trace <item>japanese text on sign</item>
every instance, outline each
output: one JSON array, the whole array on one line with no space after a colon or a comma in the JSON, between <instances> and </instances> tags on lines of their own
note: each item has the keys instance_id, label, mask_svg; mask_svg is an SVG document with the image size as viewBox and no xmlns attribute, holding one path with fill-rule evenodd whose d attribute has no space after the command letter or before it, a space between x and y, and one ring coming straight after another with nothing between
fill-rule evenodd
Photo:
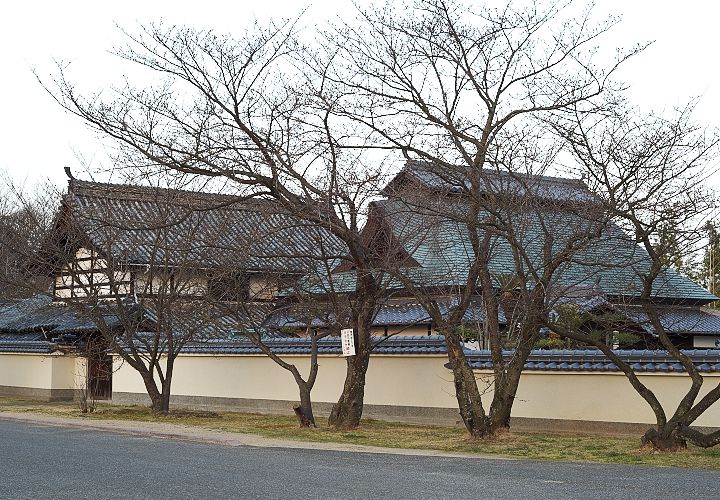
<instances>
[{"instance_id":1,"label":"japanese text on sign","mask_svg":"<svg viewBox=\"0 0 720 500\"><path fill-rule=\"evenodd\" d=\"M341 329L341 336L342 350L343 356L352 356L356 355L354 338L353 329Z\"/></svg>"}]
</instances>

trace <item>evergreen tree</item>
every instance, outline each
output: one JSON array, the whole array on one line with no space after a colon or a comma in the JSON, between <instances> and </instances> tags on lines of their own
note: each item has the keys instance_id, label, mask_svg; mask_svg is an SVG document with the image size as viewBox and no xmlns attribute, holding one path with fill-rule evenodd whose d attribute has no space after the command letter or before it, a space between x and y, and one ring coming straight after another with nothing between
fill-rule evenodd
<instances>
[{"instance_id":1,"label":"evergreen tree","mask_svg":"<svg viewBox=\"0 0 720 500\"><path fill-rule=\"evenodd\" d=\"M657 241L655 249L660 255L662 260L667 267L672 268L684 274L688 274L687 264L690 264L690 259L685 256L683 252L678 229L671 219L660 225L658 230Z\"/></svg>"},{"instance_id":2,"label":"evergreen tree","mask_svg":"<svg viewBox=\"0 0 720 500\"><path fill-rule=\"evenodd\" d=\"M702 277L701 281L710 292L716 294L720 293L720 234L717 227L712 222L708 222L705 227L707 235L707 245L703 257L701 273Z\"/></svg>"}]
</instances>

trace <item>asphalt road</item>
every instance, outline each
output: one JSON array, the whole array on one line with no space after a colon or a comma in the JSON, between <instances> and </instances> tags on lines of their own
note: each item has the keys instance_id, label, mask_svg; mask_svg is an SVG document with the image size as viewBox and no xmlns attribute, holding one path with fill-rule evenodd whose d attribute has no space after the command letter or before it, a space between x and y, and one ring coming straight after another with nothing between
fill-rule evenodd
<instances>
[{"instance_id":1,"label":"asphalt road","mask_svg":"<svg viewBox=\"0 0 720 500\"><path fill-rule=\"evenodd\" d=\"M236 447L132 436L64 427L46 427L23 423L0 421L0 498L324 498L501 498L505 499L536 498L717 498L720 494L720 472L666 468L488 459L408 456L276 448Z\"/></svg>"}]
</instances>

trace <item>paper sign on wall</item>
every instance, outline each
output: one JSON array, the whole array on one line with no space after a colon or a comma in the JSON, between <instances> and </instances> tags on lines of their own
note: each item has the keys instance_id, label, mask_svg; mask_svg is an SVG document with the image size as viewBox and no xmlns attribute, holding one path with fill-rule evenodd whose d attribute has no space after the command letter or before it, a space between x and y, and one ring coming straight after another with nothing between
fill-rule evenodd
<instances>
[{"instance_id":1,"label":"paper sign on wall","mask_svg":"<svg viewBox=\"0 0 720 500\"><path fill-rule=\"evenodd\" d=\"M341 339L343 356L352 356L356 355L354 338L353 329L341 329Z\"/></svg>"}]
</instances>

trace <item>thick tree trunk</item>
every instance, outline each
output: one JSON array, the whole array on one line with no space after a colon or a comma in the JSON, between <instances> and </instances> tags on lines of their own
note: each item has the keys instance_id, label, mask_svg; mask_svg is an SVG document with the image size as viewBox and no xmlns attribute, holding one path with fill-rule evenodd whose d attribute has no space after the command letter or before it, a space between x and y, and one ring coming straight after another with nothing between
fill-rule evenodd
<instances>
[{"instance_id":1,"label":"thick tree trunk","mask_svg":"<svg viewBox=\"0 0 720 500\"><path fill-rule=\"evenodd\" d=\"M680 435L690 441L694 445L705 448L716 446L720 443L720 429L708 434L705 434L689 427L685 426L681 426L679 431Z\"/></svg>"},{"instance_id":2,"label":"thick tree trunk","mask_svg":"<svg viewBox=\"0 0 720 500\"><path fill-rule=\"evenodd\" d=\"M511 412L517 390L517 384L513 385L508 380L506 376L501 380L495 380L494 396L490 407L489 432L493 434L503 429L509 429L511 422Z\"/></svg>"},{"instance_id":3,"label":"thick tree trunk","mask_svg":"<svg viewBox=\"0 0 720 500\"><path fill-rule=\"evenodd\" d=\"M166 379L165 383L163 384L161 396L160 407L159 412L163 414L168 414L170 407L170 380Z\"/></svg>"},{"instance_id":4,"label":"thick tree trunk","mask_svg":"<svg viewBox=\"0 0 720 500\"><path fill-rule=\"evenodd\" d=\"M367 292L359 294L356 300L361 306L356 317L355 342L356 354L347 358L346 376L342 393L332 409L328 421L329 426L339 429L354 429L359 426L363 411L366 376L371 350L371 327L373 318L375 314L376 301L373 297L374 287L365 282L362 287Z\"/></svg>"},{"instance_id":5,"label":"thick tree trunk","mask_svg":"<svg viewBox=\"0 0 720 500\"><path fill-rule=\"evenodd\" d=\"M159 389L157 382L153 376L152 372L148 370L141 370L140 373L142 378L148 395L151 401L151 410L157 413L168 414L170 405L171 385L173 370L173 364L168 362L164 376Z\"/></svg>"},{"instance_id":6,"label":"thick tree trunk","mask_svg":"<svg viewBox=\"0 0 720 500\"><path fill-rule=\"evenodd\" d=\"M512 409L519 385L521 370L513 367L500 377L494 380L494 394L490 409L489 426L489 432L494 434L501 430L510 428L511 424L511 415Z\"/></svg>"},{"instance_id":7,"label":"thick tree trunk","mask_svg":"<svg viewBox=\"0 0 720 500\"><path fill-rule=\"evenodd\" d=\"M492 435L504 429L509 429L511 424L511 414L524 366L537 337L534 333L539 327L534 326L523 333L523 341L516 349L511 359L500 373L495 373L493 400L489 412L489 430Z\"/></svg>"},{"instance_id":8,"label":"thick tree trunk","mask_svg":"<svg viewBox=\"0 0 720 500\"><path fill-rule=\"evenodd\" d=\"M342 393L337 403L333 407L328 422L330 426L340 429L353 429L358 427L362 416L364 399L364 393L366 374L369 363L369 348L358 348L357 354L347 358L347 368L345 382Z\"/></svg>"},{"instance_id":9,"label":"thick tree trunk","mask_svg":"<svg viewBox=\"0 0 720 500\"><path fill-rule=\"evenodd\" d=\"M460 338L455 332L449 332L445 335L448 348L448 358L452 368L456 395L460 415L467 430L472 438L483 438L492 437L488 424L488 420L483 407L480 394L473 370L468 364L464 355L462 343Z\"/></svg>"},{"instance_id":10,"label":"thick tree trunk","mask_svg":"<svg viewBox=\"0 0 720 500\"><path fill-rule=\"evenodd\" d=\"M651 447L655 450L662 451L676 451L688 448L685 438L680 433L680 426L671 424L649 429L643 436L641 440L642 445Z\"/></svg>"},{"instance_id":11,"label":"thick tree trunk","mask_svg":"<svg viewBox=\"0 0 720 500\"><path fill-rule=\"evenodd\" d=\"M151 410L154 412L162 412L163 401L162 400L163 398L161 393L157 386L156 382L149 371L146 370L141 372L141 376L143 380L147 393L151 401Z\"/></svg>"}]
</instances>

